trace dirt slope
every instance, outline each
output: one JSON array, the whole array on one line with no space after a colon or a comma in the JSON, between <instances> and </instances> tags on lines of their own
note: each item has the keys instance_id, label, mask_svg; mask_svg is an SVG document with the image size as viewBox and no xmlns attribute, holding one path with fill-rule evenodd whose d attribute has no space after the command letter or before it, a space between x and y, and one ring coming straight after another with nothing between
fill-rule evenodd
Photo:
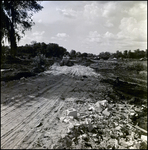
<instances>
[{"instance_id":1,"label":"dirt slope","mask_svg":"<svg viewBox=\"0 0 148 150\"><path fill-rule=\"evenodd\" d=\"M37 76L26 78L22 78L21 80L11 81L4 84L1 88L1 149L19 149L26 148L24 149L41 148L49 148L47 149L55 148L61 138L66 136L69 124L61 121L61 117L66 116L65 111L70 108L75 108L79 114L85 113L91 103L95 103L100 100L107 99L109 103L110 99L106 96L111 90L111 86L106 86L106 83L99 82L102 78L101 75L95 76L91 76L81 75L79 76L75 74L73 75L67 74L53 75L52 72L41 73ZM76 72L79 73L79 70Z\"/></svg>"}]
</instances>

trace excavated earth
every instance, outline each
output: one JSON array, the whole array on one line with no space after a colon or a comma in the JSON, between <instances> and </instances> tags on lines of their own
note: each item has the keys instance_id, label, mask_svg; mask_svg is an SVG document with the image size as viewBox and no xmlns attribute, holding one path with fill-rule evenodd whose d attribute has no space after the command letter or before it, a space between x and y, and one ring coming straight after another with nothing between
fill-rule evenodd
<instances>
[{"instance_id":1,"label":"excavated earth","mask_svg":"<svg viewBox=\"0 0 148 150\"><path fill-rule=\"evenodd\" d=\"M105 82L101 82L105 77L98 73L96 76L82 75L73 75L69 73L65 74L54 74L51 72L44 72L34 76L6 82L1 85L1 149L46 149L69 148L71 149L80 148L113 149L138 149L147 147L146 136L146 130L144 130L138 126L134 125L131 119L132 115L142 111L145 107L140 107L127 103L126 100L114 101L114 99L120 99L115 97L111 99L108 95L114 91L112 85ZM69 116L66 115L66 110L71 109L76 109L77 117ZM100 105L96 102L100 102L105 99L105 104ZM82 71L78 69L77 73Z\"/></svg>"}]
</instances>

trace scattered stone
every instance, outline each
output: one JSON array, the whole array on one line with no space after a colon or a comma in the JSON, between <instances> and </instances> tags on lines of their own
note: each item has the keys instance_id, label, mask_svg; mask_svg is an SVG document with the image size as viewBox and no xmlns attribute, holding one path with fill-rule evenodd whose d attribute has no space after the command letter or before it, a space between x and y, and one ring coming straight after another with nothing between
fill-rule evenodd
<instances>
[{"instance_id":1,"label":"scattered stone","mask_svg":"<svg viewBox=\"0 0 148 150\"><path fill-rule=\"evenodd\" d=\"M107 148L111 148L112 150L112 148L117 149L118 145L118 141L115 139L109 139L107 142Z\"/></svg>"},{"instance_id":2,"label":"scattered stone","mask_svg":"<svg viewBox=\"0 0 148 150\"><path fill-rule=\"evenodd\" d=\"M98 112L102 112L103 108L101 106L99 102L98 101L95 105L97 113Z\"/></svg>"},{"instance_id":3,"label":"scattered stone","mask_svg":"<svg viewBox=\"0 0 148 150\"><path fill-rule=\"evenodd\" d=\"M147 142L147 136L143 135L141 135L141 139L143 142Z\"/></svg>"},{"instance_id":4,"label":"scattered stone","mask_svg":"<svg viewBox=\"0 0 148 150\"><path fill-rule=\"evenodd\" d=\"M64 118L63 122L68 123L70 122L70 120L66 118Z\"/></svg>"},{"instance_id":5,"label":"scattered stone","mask_svg":"<svg viewBox=\"0 0 148 150\"><path fill-rule=\"evenodd\" d=\"M63 122L63 120L66 118L64 117L60 117L60 121Z\"/></svg>"},{"instance_id":6,"label":"scattered stone","mask_svg":"<svg viewBox=\"0 0 148 150\"><path fill-rule=\"evenodd\" d=\"M119 126L118 126L114 129L119 130L122 128Z\"/></svg>"},{"instance_id":7,"label":"scattered stone","mask_svg":"<svg viewBox=\"0 0 148 150\"><path fill-rule=\"evenodd\" d=\"M88 141L89 139L87 134L82 134L81 136L83 140Z\"/></svg>"},{"instance_id":8,"label":"scattered stone","mask_svg":"<svg viewBox=\"0 0 148 150\"><path fill-rule=\"evenodd\" d=\"M50 134L50 132L45 132L44 137L45 138L50 137L51 132Z\"/></svg>"},{"instance_id":9,"label":"scattered stone","mask_svg":"<svg viewBox=\"0 0 148 150\"><path fill-rule=\"evenodd\" d=\"M110 114L110 112L108 112L108 108L107 108L101 113L105 115L105 116L109 116Z\"/></svg>"},{"instance_id":10,"label":"scattered stone","mask_svg":"<svg viewBox=\"0 0 148 150\"><path fill-rule=\"evenodd\" d=\"M94 134L91 136L96 137L97 137L97 134Z\"/></svg>"},{"instance_id":11,"label":"scattered stone","mask_svg":"<svg viewBox=\"0 0 148 150\"><path fill-rule=\"evenodd\" d=\"M72 117L77 118L77 111L73 108L66 111L66 113L67 116L74 116Z\"/></svg>"},{"instance_id":12,"label":"scattered stone","mask_svg":"<svg viewBox=\"0 0 148 150\"><path fill-rule=\"evenodd\" d=\"M70 125L68 127L68 133L70 133L74 127L74 126L71 122Z\"/></svg>"},{"instance_id":13,"label":"scattered stone","mask_svg":"<svg viewBox=\"0 0 148 150\"><path fill-rule=\"evenodd\" d=\"M39 127L43 125L41 121L40 123L37 124L36 127Z\"/></svg>"},{"instance_id":14,"label":"scattered stone","mask_svg":"<svg viewBox=\"0 0 148 150\"><path fill-rule=\"evenodd\" d=\"M134 142L132 141L125 141L125 139L121 138L120 141L120 145L126 147L128 147L133 146Z\"/></svg>"},{"instance_id":15,"label":"scattered stone","mask_svg":"<svg viewBox=\"0 0 148 150\"><path fill-rule=\"evenodd\" d=\"M91 143L85 142L85 146L87 147L91 147L92 149L92 147Z\"/></svg>"},{"instance_id":16,"label":"scattered stone","mask_svg":"<svg viewBox=\"0 0 148 150\"><path fill-rule=\"evenodd\" d=\"M87 109L90 111L94 111L96 109L92 106Z\"/></svg>"}]
</instances>

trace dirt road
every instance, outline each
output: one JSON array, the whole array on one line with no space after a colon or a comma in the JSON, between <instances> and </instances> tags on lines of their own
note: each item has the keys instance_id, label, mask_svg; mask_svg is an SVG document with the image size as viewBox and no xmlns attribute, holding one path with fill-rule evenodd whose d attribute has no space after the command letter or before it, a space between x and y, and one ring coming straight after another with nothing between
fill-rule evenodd
<instances>
[{"instance_id":1,"label":"dirt road","mask_svg":"<svg viewBox=\"0 0 148 150\"><path fill-rule=\"evenodd\" d=\"M44 149L46 148L50 149L55 148L60 139L65 137L68 130L69 124L62 121L61 120L62 117L66 116L66 110L70 108L75 108L80 116L85 114L89 117L90 113L88 109L90 105L104 99L111 101L107 95L112 91L112 86L104 82L100 82L103 77L100 75L93 72L93 74L89 68L84 68L84 72L88 74L82 74L83 68L77 69L72 68L72 75L68 69L67 74L53 74L52 71L48 72L41 73L37 76L26 78L22 78L18 80L11 81L2 85L1 90L1 149L36 149L40 148ZM79 120L73 120L73 122L78 123ZM104 122L107 119L103 119ZM125 148L124 146L120 148ZM110 127L107 129L110 130ZM100 123L102 124L102 120ZM77 77L76 72L78 75ZM57 71L60 72L60 70Z\"/></svg>"},{"instance_id":2,"label":"dirt road","mask_svg":"<svg viewBox=\"0 0 148 150\"><path fill-rule=\"evenodd\" d=\"M60 75L44 74L42 73L38 76L22 79L19 81L11 81L1 87L1 142L1 148L37 148L52 148L53 144L55 144L60 137L67 132L67 125L60 122L60 117L64 116L65 110L71 107L76 109L79 111L83 111L84 109L83 103L89 101L94 101L100 99L103 94L99 95L106 87L99 83L99 78L91 77L84 77L86 78L78 77L73 77L69 75ZM98 94L99 88L100 90Z\"/></svg>"}]
</instances>

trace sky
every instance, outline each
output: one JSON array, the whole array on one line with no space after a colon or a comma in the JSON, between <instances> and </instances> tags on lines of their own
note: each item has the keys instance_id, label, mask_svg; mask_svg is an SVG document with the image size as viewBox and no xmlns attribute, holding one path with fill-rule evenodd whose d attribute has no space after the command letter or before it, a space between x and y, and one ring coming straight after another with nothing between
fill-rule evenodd
<instances>
[{"instance_id":1,"label":"sky","mask_svg":"<svg viewBox=\"0 0 148 150\"><path fill-rule=\"evenodd\" d=\"M40 42L44 42L47 44L51 43L55 43L67 49L67 51L76 50L76 52L87 53L99 54L101 52L109 52L113 53L117 51L132 50L132 51L138 49L143 50L147 49L147 1L43 1L37 2L44 7L40 12L33 14L33 20L35 23L31 30L25 32L25 36L22 38L18 44L19 45L31 44L32 41Z\"/></svg>"}]
</instances>

